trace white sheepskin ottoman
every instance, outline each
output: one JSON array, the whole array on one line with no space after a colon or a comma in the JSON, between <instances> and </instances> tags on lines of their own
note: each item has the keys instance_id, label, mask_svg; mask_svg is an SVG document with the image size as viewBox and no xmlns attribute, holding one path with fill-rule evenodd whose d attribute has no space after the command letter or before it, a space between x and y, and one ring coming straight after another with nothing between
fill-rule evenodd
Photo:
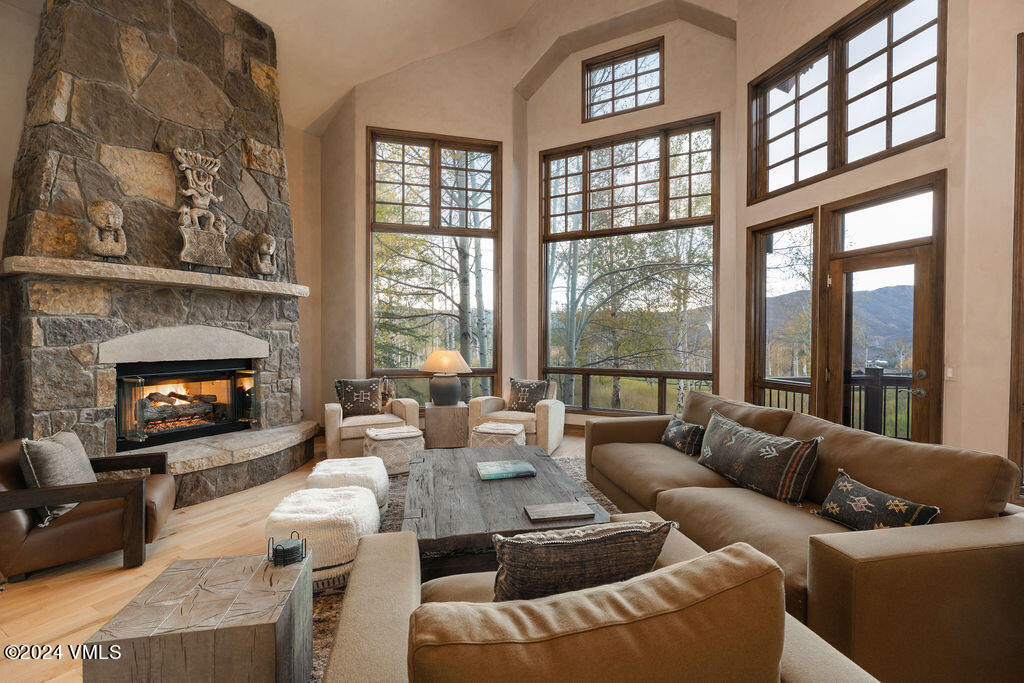
<instances>
[{"instance_id":1,"label":"white sheepskin ottoman","mask_svg":"<svg viewBox=\"0 0 1024 683\"><path fill-rule=\"evenodd\" d=\"M473 428L470 439L470 447L495 447L517 445L526 445L525 425L520 424L493 422L484 422Z\"/></svg>"},{"instance_id":2,"label":"white sheepskin ottoman","mask_svg":"<svg viewBox=\"0 0 1024 683\"><path fill-rule=\"evenodd\" d=\"M369 489L375 496L381 520L387 512L389 484L389 477L383 461L378 457L358 457L356 458L338 458L326 459L316 464L306 480L306 489L323 488L335 488L347 486L359 486Z\"/></svg>"},{"instance_id":3,"label":"white sheepskin ottoman","mask_svg":"<svg viewBox=\"0 0 1024 683\"><path fill-rule=\"evenodd\" d=\"M292 531L297 531L301 537L306 539L307 547L312 555L314 591L320 591L327 588L344 586L356 553L359 538L379 531L380 519L375 496L370 490L359 486L347 486L338 488L298 490L286 496L268 516L265 529L266 537L278 540L288 538Z\"/></svg>"},{"instance_id":4,"label":"white sheepskin ottoman","mask_svg":"<svg viewBox=\"0 0 1024 683\"><path fill-rule=\"evenodd\" d=\"M379 457L384 463L388 474L394 474L405 473L409 471L410 459L413 453L424 449L425 445L422 431L410 425L398 426L400 427L382 428L367 428L365 432L363 455L367 457Z\"/></svg>"}]
</instances>

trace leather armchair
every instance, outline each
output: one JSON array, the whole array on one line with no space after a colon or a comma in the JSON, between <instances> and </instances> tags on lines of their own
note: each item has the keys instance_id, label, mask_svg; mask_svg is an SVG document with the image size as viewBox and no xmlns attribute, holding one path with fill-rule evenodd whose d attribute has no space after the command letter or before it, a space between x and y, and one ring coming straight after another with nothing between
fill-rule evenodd
<instances>
[{"instance_id":1,"label":"leather armchair","mask_svg":"<svg viewBox=\"0 0 1024 683\"><path fill-rule=\"evenodd\" d=\"M506 410L510 400L510 381L506 379L502 397L488 396L479 397L469 400L469 427L470 431L476 426L485 422L524 424L527 444L540 446L546 453L551 454L560 444L564 436L565 404L556 399L557 385L550 381L546 398L538 402L534 413Z\"/></svg>"},{"instance_id":2,"label":"leather armchair","mask_svg":"<svg viewBox=\"0 0 1024 683\"><path fill-rule=\"evenodd\" d=\"M142 565L145 560L145 545L156 538L174 506L175 498L175 483L172 475L167 474L166 453L158 453L92 458L91 463L95 473L148 468L151 474L144 478L122 479L75 485L33 488L27 487L20 468L21 441L0 442L0 576L12 581L21 580L26 573L123 549L123 567L128 568ZM45 527L38 527L30 509L46 504L57 504L77 502L77 506Z\"/></svg>"},{"instance_id":3,"label":"leather armchair","mask_svg":"<svg viewBox=\"0 0 1024 683\"><path fill-rule=\"evenodd\" d=\"M395 398L388 402L382 413L375 415L365 415L345 416L340 403L325 403L325 426L326 458L341 458L360 457L363 453L363 439L367 428L384 428L410 425L419 428L419 404L415 399Z\"/></svg>"}]
</instances>

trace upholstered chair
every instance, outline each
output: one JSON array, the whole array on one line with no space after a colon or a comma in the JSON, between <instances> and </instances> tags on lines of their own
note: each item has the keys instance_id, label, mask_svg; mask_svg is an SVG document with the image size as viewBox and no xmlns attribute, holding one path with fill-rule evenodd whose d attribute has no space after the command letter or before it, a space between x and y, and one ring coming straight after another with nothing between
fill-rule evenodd
<instances>
[{"instance_id":1,"label":"upholstered chair","mask_svg":"<svg viewBox=\"0 0 1024 683\"><path fill-rule=\"evenodd\" d=\"M345 416L340 403L325 403L325 423L326 457L333 458L361 457L363 453L363 438L368 427L377 429L407 425L419 428L419 404L415 399L401 398L393 398L383 408L383 412L373 415L355 415Z\"/></svg>"},{"instance_id":2,"label":"upholstered chair","mask_svg":"<svg viewBox=\"0 0 1024 683\"><path fill-rule=\"evenodd\" d=\"M546 398L538 402L534 412L506 410L511 401L511 383L506 379L502 396L485 396L472 399L469 403L469 427L470 431L476 426L485 422L494 422L516 424L523 424L525 428L527 445L537 445L550 455L560 444L564 436L565 404L556 399L557 386L555 382L549 382Z\"/></svg>"}]
</instances>

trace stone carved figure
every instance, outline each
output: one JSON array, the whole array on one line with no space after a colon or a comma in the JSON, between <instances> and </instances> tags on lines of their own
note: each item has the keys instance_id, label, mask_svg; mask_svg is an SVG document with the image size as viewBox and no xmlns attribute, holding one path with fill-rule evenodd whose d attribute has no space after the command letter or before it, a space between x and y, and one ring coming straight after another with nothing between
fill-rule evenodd
<instances>
[{"instance_id":1,"label":"stone carved figure","mask_svg":"<svg viewBox=\"0 0 1024 683\"><path fill-rule=\"evenodd\" d=\"M218 177L220 160L181 148L174 148L174 155L179 163L179 169L184 171L187 185L180 193L191 200L192 206L185 204L179 207L179 226L184 242L180 257L183 262L187 263L220 267L230 267L230 261L225 248L227 226L223 214L213 211L211 205L223 198L214 194L213 183Z\"/></svg>"},{"instance_id":2,"label":"stone carved figure","mask_svg":"<svg viewBox=\"0 0 1024 683\"><path fill-rule=\"evenodd\" d=\"M254 240L254 249L252 266L255 273L264 276L268 276L276 274L277 270L276 247L276 240L274 236L264 232L257 234Z\"/></svg>"},{"instance_id":3,"label":"stone carved figure","mask_svg":"<svg viewBox=\"0 0 1024 683\"><path fill-rule=\"evenodd\" d=\"M113 202L105 200L90 202L87 210L89 219L91 223L88 244L90 251L95 255L107 257L121 257L125 256L127 249L126 235L123 229L123 213L121 208Z\"/></svg>"}]
</instances>

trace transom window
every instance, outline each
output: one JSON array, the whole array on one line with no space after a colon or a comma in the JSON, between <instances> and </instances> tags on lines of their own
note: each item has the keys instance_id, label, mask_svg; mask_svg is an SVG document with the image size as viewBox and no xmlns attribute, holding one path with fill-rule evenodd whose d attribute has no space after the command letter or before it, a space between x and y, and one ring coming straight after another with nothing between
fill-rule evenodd
<instances>
[{"instance_id":1,"label":"transom window","mask_svg":"<svg viewBox=\"0 0 1024 683\"><path fill-rule=\"evenodd\" d=\"M498 373L499 319L496 295L500 260L496 252L500 225L500 143L495 142L371 129L368 168L373 188L368 198L368 226L370 235L369 316L371 321L369 373L395 378L399 395L427 402L429 376L417 369L436 348L457 349L473 369L472 375L463 379L463 397L491 394Z\"/></svg>"},{"instance_id":2,"label":"transom window","mask_svg":"<svg viewBox=\"0 0 1024 683\"><path fill-rule=\"evenodd\" d=\"M573 233L654 228L670 223L706 223L713 212L712 206L715 147L712 121L704 119L693 123L685 123L597 141L593 143L555 151L543 156L542 169L545 190L542 208L545 234L569 236Z\"/></svg>"},{"instance_id":3,"label":"transom window","mask_svg":"<svg viewBox=\"0 0 1024 683\"><path fill-rule=\"evenodd\" d=\"M946 0L879 0L843 20L751 83L750 128L752 151L748 180L748 201L753 202L944 136L944 53Z\"/></svg>"},{"instance_id":4,"label":"transom window","mask_svg":"<svg viewBox=\"0 0 1024 683\"><path fill-rule=\"evenodd\" d=\"M664 103L662 86L664 38L659 38L589 59L583 62L583 120L588 121Z\"/></svg>"}]
</instances>

